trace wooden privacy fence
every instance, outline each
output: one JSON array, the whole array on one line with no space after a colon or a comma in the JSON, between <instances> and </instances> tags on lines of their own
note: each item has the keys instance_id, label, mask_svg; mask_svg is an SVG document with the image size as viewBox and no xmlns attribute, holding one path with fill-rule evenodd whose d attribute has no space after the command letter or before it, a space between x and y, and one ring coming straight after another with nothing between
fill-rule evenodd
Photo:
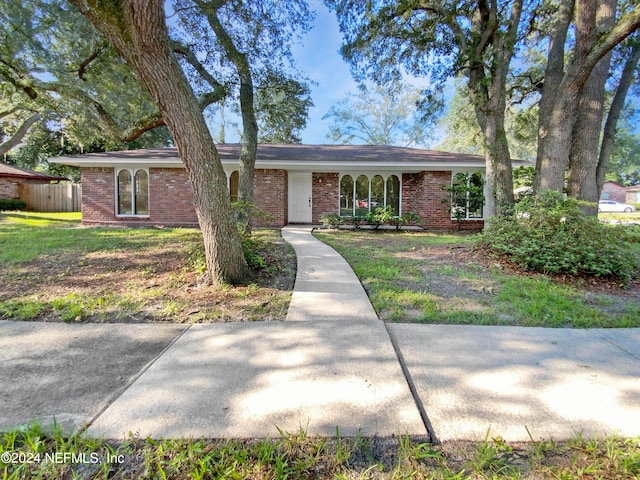
<instances>
[{"instance_id":1,"label":"wooden privacy fence","mask_svg":"<svg viewBox=\"0 0 640 480\"><path fill-rule=\"evenodd\" d=\"M75 184L67 183L65 184L24 184L20 186L19 196L26 203L29 210L40 212L77 212L81 211L81 184Z\"/></svg>"}]
</instances>

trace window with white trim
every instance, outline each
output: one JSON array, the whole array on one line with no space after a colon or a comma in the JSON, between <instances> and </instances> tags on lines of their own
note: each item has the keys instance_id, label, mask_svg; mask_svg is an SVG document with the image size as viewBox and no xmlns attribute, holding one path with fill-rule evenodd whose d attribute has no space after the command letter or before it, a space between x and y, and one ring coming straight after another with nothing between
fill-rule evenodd
<instances>
[{"instance_id":1,"label":"window with white trim","mask_svg":"<svg viewBox=\"0 0 640 480\"><path fill-rule=\"evenodd\" d=\"M389 175L386 179L380 174L369 176L362 174L357 176L354 181L354 176L347 174L343 174L340 179L339 212L340 216L363 216L379 207L392 207L395 216L400 214L400 178L396 175Z\"/></svg>"},{"instance_id":2,"label":"window with white trim","mask_svg":"<svg viewBox=\"0 0 640 480\"><path fill-rule=\"evenodd\" d=\"M484 195L484 182L480 173L456 173L452 178L451 201L451 219L483 219Z\"/></svg>"},{"instance_id":3,"label":"window with white trim","mask_svg":"<svg viewBox=\"0 0 640 480\"><path fill-rule=\"evenodd\" d=\"M117 215L128 216L149 216L148 183L148 172L144 169L119 169L116 174L116 211Z\"/></svg>"},{"instance_id":4,"label":"window with white trim","mask_svg":"<svg viewBox=\"0 0 640 480\"><path fill-rule=\"evenodd\" d=\"M237 202L239 197L238 198L239 184L239 172L237 170L232 172L229 178L229 184L230 202Z\"/></svg>"}]
</instances>

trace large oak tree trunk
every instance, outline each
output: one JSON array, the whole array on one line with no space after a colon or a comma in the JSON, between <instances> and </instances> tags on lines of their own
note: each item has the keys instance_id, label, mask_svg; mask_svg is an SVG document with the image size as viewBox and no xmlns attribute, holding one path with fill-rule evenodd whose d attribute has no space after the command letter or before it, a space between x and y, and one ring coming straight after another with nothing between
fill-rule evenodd
<instances>
[{"instance_id":1,"label":"large oak tree trunk","mask_svg":"<svg viewBox=\"0 0 640 480\"><path fill-rule=\"evenodd\" d=\"M165 22L163 0L124 0L118 4L91 0L71 0L102 34L110 40L136 73L157 104L171 132L192 184L196 210L203 235L209 280L214 284L240 282L246 277L247 268L231 209L226 184L226 176L195 96L171 49Z\"/></svg>"},{"instance_id":2,"label":"large oak tree trunk","mask_svg":"<svg viewBox=\"0 0 640 480\"><path fill-rule=\"evenodd\" d=\"M598 155L600 143L600 136L604 109L605 87L609 72L611 60L611 51L598 62L593 69L586 83L580 99L569 158L569 166L567 188L569 196L592 204L584 209L585 213L596 216L599 193L597 182ZM598 7L595 17L596 28L590 49L592 49L598 35L603 34L614 26L617 0L603 0Z\"/></svg>"},{"instance_id":3,"label":"large oak tree trunk","mask_svg":"<svg viewBox=\"0 0 640 480\"><path fill-rule=\"evenodd\" d=\"M209 23L225 51L228 58L234 64L240 80L240 105L243 128L242 145L241 149L238 188L238 201L253 204L254 198L253 194L254 190L255 164L257 153L258 129L254 105L254 89L252 73L246 53L239 51L233 40L221 23L218 16L218 10L221 5L218 1L212 3L202 0L197 3L206 16ZM241 208L238 212L238 223L243 226L246 234L251 233L252 221L250 209Z\"/></svg>"},{"instance_id":4,"label":"large oak tree trunk","mask_svg":"<svg viewBox=\"0 0 640 480\"><path fill-rule=\"evenodd\" d=\"M577 0L576 29L575 45L572 64L565 71L560 69L564 64L560 52L560 44L564 48L567 23L562 24L555 29L545 79L540 106L540 124L538 140L538 152L534 190L538 195L547 190L562 192L564 188L564 175L569 165L569 157L573 140L574 126L577 121L580 101L584 92L586 83L594 68L602 58L640 26L640 6L636 6L617 22L613 28L604 35L598 37L596 23L599 2L595 0ZM562 11L568 11L574 1L565 0ZM560 20L568 22L571 17L563 16Z\"/></svg>"},{"instance_id":5,"label":"large oak tree trunk","mask_svg":"<svg viewBox=\"0 0 640 480\"><path fill-rule=\"evenodd\" d=\"M548 159L543 163L543 150L542 146L546 144L550 129L550 125L554 104L558 100L559 90L564 74L564 50L568 31L574 12L574 0L566 0L561 3L550 33L547 62L539 106L538 135L538 147L534 183L534 191L538 192L549 188L549 180L545 177L545 185L541 185L543 176L540 172L548 172ZM557 172L550 172L548 176L560 177L563 185L564 173L564 167L560 165Z\"/></svg>"},{"instance_id":6,"label":"large oak tree trunk","mask_svg":"<svg viewBox=\"0 0 640 480\"><path fill-rule=\"evenodd\" d=\"M475 54L476 59L480 59L490 45L492 52L492 62L489 79L486 78L484 62L477 60L472 62L469 69L469 86L478 122L482 130L485 142L486 174L485 218L490 219L493 215L506 216L512 214L514 201L511 157L508 144L505 127L506 93L506 78L513 55L523 6L523 0L517 0L512 3L506 34L498 33L495 27L498 15L497 4L479 3L476 26L485 42L481 41Z\"/></svg>"}]
</instances>

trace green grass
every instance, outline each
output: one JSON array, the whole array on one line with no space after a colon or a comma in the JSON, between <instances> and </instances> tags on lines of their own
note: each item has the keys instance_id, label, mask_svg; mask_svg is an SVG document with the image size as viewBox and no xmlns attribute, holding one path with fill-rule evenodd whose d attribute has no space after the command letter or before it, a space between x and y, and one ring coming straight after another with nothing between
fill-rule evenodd
<instances>
[{"instance_id":1,"label":"green grass","mask_svg":"<svg viewBox=\"0 0 640 480\"><path fill-rule=\"evenodd\" d=\"M28 262L44 256L53 257L57 254L69 253L80 254L97 251L114 251L120 249L143 249L169 237L175 236L188 238L193 230L186 229L145 229L81 227L79 213L12 213L2 212L0 216L0 262L13 263Z\"/></svg>"},{"instance_id":2,"label":"green grass","mask_svg":"<svg viewBox=\"0 0 640 480\"><path fill-rule=\"evenodd\" d=\"M402 322L489 325L509 325L588 328L605 327L640 327L640 308L636 298L612 294L590 295L577 285L561 284L541 275L528 276L507 273L497 264L489 268L471 260L459 259L453 254L458 246L469 245L476 236L467 234L403 233L380 233L335 231L331 232L315 231L316 236L336 249L344 256L364 285L376 312L384 320ZM640 257L640 241L632 245Z\"/></svg>"},{"instance_id":3,"label":"green grass","mask_svg":"<svg viewBox=\"0 0 640 480\"><path fill-rule=\"evenodd\" d=\"M370 437L341 437L338 432L331 438L308 436L304 430L292 433L280 431L278 438L235 440L174 439L168 440L141 439L131 436L122 441L107 441L80 435L65 435L60 428L44 429L37 423L0 434L0 479L15 480L38 478L127 479L151 478L156 479L305 479L495 479L550 478L558 479L599 478L636 479L640 473L640 438L624 439L611 436L600 439L578 436L566 442L556 442L551 439L524 443L509 443L496 436L479 442L446 442L436 445L403 435L392 438Z\"/></svg>"},{"instance_id":4,"label":"green grass","mask_svg":"<svg viewBox=\"0 0 640 480\"><path fill-rule=\"evenodd\" d=\"M84 321L104 322L157 321L190 322L275 320L284 318L289 304L295 271L295 254L275 230L257 230L251 237L250 250L259 266L248 285L194 289L198 276L205 268L202 234L198 229L95 227L82 226L79 214L2 212L0 216L0 276L4 279L0 289L0 319L77 322Z\"/></svg>"},{"instance_id":5,"label":"green grass","mask_svg":"<svg viewBox=\"0 0 640 480\"><path fill-rule=\"evenodd\" d=\"M640 222L640 210L635 212L627 213L622 212L616 213L598 213L598 219L603 220L611 221L636 222Z\"/></svg>"}]
</instances>

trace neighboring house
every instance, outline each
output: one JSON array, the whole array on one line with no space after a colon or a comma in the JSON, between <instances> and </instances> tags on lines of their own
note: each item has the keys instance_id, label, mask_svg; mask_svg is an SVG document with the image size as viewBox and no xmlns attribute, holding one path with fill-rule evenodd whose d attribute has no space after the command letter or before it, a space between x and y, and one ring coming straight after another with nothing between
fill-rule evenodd
<instances>
[{"instance_id":1,"label":"neighboring house","mask_svg":"<svg viewBox=\"0 0 640 480\"><path fill-rule=\"evenodd\" d=\"M425 229L455 229L457 225L450 212L449 195L443 188L457 181L484 182L485 158L479 156L386 146L314 145L272 145L262 144L258 146L253 201L262 210L270 214L271 220L257 220L257 226L280 227L290 223L318 224L323 213L337 213L344 216L362 215L380 206L391 206L396 214L411 212L421 216ZM141 224L171 226L198 225L189 179L175 147L87 154L52 158L51 162L80 167L83 188L82 205L83 222L89 224ZM216 146L227 177L231 200L237 199L240 144L223 144ZM484 223L483 210L470 201L466 208L462 228L481 229ZM526 162L513 162L518 166Z\"/></svg>"},{"instance_id":2,"label":"neighboring house","mask_svg":"<svg viewBox=\"0 0 640 480\"><path fill-rule=\"evenodd\" d=\"M0 162L0 198L16 199L20 198L20 193L21 186L35 184L49 184L53 182L67 181L67 178L58 176L50 175L19 167Z\"/></svg>"},{"instance_id":3,"label":"neighboring house","mask_svg":"<svg viewBox=\"0 0 640 480\"><path fill-rule=\"evenodd\" d=\"M601 193L600 200L610 200L615 201L619 203L626 203L626 190L624 186L616 182L612 181L605 181Z\"/></svg>"},{"instance_id":4,"label":"neighboring house","mask_svg":"<svg viewBox=\"0 0 640 480\"><path fill-rule=\"evenodd\" d=\"M622 203L627 203L640 204L640 184L638 185L630 186L625 188L626 200Z\"/></svg>"}]
</instances>

